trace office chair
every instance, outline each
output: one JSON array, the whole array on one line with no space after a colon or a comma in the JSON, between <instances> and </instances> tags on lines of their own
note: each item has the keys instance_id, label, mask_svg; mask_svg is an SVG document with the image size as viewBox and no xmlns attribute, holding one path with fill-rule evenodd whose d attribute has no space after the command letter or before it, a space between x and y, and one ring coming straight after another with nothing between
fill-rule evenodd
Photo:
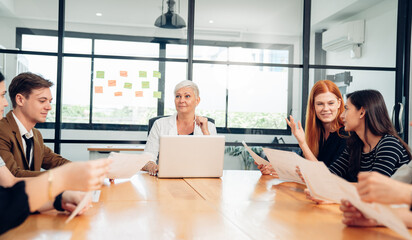
<instances>
[{"instance_id":1,"label":"office chair","mask_svg":"<svg viewBox=\"0 0 412 240\"><path fill-rule=\"evenodd\" d=\"M171 116L169 115L162 115L154 117L150 119L149 118L148 125L148 133L147 133L149 136L150 132L150 131L155 121L161 118ZM208 121L213 123L214 124L215 124L215 120L212 118L207 117Z\"/></svg>"}]
</instances>

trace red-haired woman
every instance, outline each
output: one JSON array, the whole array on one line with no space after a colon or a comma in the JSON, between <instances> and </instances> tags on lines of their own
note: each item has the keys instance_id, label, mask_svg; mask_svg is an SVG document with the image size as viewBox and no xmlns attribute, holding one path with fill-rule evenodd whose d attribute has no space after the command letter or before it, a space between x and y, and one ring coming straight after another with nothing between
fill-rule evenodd
<instances>
[{"instance_id":1,"label":"red-haired woman","mask_svg":"<svg viewBox=\"0 0 412 240\"><path fill-rule=\"evenodd\" d=\"M296 138L305 158L314 161L318 160L322 161L329 167L342 153L346 146L346 133L344 129L342 120L340 116L344 110L344 103L339 89L336 84L329 80L320 80L314 84L311 90L307 107L306 124L306 131L305 133L299 120L297 125L291 115L290 120L286 120L293 134ZM269 166L257 165L263 174L270 174L274 173L273 169L270 164Z\"/></svg>"}]
</instances>

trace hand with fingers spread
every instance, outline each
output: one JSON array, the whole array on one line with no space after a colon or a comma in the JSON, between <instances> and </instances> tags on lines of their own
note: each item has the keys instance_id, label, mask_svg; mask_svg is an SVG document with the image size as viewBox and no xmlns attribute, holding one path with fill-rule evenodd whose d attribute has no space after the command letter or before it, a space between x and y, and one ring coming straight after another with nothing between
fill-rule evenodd
<instances>
[{"instance_id":1,"label":"hand with fingers spread","mask_svg":"<svg viewBox=\"0 0 412 240\"><path fill-rule=\"evenodd\" d=\"M295 122L293 116L290 115L290 119L289 121L286 117L286 121L288 125L291 129L292 133L295 137L300 145L301 145L306 142L305 133L303 129L302 125L300 121L297 122L297 125Z\"/></svg>"},{"instance_id":2,"label":"hand with fingers spread","mask_svg":"<svg viewBox=\"0 0 412 240\"><path fill-rule=\"evenodd\" d=\"M358 180L357 189L360 196L363 201L368 202L377 202L385 204L412 204L412 198L411 196L412 192L412 185L400 182L383 175L377 172L360 172L358 175Z\"/></svg>"},{"instance_id":3,"label":"hand with fingers spread","mask_svg":"<svg viewBox=\"0 0 412 240\"><path fill-rule=\"evenodd\" d=\"M205 117L199 116L195 116L195 121L196 125L197 125L201 128L203 135L210 135L210 133L208 127L208 119Z\"/></svg>"},{"instance_id":4,"label":"hand with fingers spread","mask_svg":"<svg viewBox=\"0 0 412 240\"><path fill-rule=\"evenodd\" d=\"M158 167L156 163L152 161L150 161L141 169L144 171L148 171L151 176L155 176L156 175L158 171Z\"/></svg>"},{"instance_id":5,"label":"hand with fingers spread","mask_svg":"<svg viewBox=\"0 0 412 240\"><path fill-rule=\"evenodd\" d=\"M340 207L340 209L343 213L343 218L342 222L346 225L350 226L369 227L374 227L379 226L378 222L376 220L367 218L355 207L347 200L342 199Z\"/></svg>"}]
</instances>

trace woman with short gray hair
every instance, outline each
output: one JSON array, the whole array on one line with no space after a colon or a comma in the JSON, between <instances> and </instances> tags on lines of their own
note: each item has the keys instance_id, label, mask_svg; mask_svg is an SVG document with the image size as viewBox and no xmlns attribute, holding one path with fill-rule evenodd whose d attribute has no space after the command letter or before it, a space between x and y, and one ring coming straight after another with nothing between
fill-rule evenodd
<instances>
[{"instance_id":1,"label":"woman with short gray hair","mask_svg":"<svg viewBox=\"0 0 412 240\"><path fill-rule=\"evenodd\" d=\"M142 169L149 172L152 176L157 173L157 166L155 162L158 156L159 148L159 140L161 135L216 135L217 133L215 125L206 118L195 114L195 110L200 101L198 86L193 81L185 80L176 85L174 90L175 102L175 106L177 111L174 115L156 120L149 134L145 148L145 153L149 153L153 156L151 161L146 164Z\"/></svg>"}]
</instances>

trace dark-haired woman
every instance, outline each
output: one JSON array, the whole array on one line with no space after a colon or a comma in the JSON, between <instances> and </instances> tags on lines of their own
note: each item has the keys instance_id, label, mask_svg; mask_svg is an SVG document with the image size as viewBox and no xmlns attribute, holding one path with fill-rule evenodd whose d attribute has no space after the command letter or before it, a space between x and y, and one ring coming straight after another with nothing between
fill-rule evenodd
<instances>
[{"instance_id":1,"label":"dark-haired woman","mask_svg":"<svg viewBox=\"0 0 412 240\"><path fill-rule=\"evenodd\" d=\"M362 90L348 94L345 109L341 116L343 120L346 131L351 133L347 141L347 147L336 161L329 166L331 172L352 182L356 182L358 173L368 171L375 171L387 176L392 176L399 167L409 162L411 158L411 154L408 146L398 135L390 120L383 97L377 90Z\"/></svg>"}]
</instances>

